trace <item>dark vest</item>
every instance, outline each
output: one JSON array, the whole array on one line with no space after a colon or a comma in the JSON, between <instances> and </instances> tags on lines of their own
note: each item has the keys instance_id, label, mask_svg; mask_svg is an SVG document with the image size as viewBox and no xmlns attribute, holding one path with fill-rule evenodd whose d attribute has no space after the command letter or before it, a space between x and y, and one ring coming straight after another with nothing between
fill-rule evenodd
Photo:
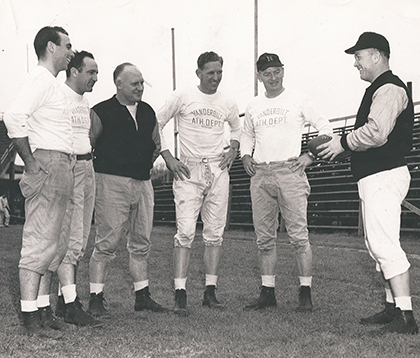
<instances>
[{"instance_id":1,"label":"dark vest","mask_svg":"<svg viewBox=\"0 0 420 358\"><path fill-rule=\"evenodd\" d=\"M404 156L409 154L412 148L412 138L414 119L414 111L412 99L406 86L397 76L393 75L391 71L387 71L379 76L366 90L356 117L355 129L361 127L367 123L373 96L377 89L386 84L391 83L402 88L406 91L408 98L408 104L406 109L397 117L395 126L389 135L387 141L383 146L375 148L371 148L366 151L356 152L352 152L351 159L351 167L352 173L356 180L382 171L389 170L406 165L406 161Z\"/></svg>"},{"instance_id":2,"label":"dark vest","mask_svg":"<svg viewBox=\"0 0 420 358\"><path fill-rule=\"evenodd\" d=\"M95 158L93 163L96 172L121 176L142 180L146 180L150 179L150 170L153 166L152 159L156 146L152 138L152 133L156 123L155 112L147 103L140 101L137 108L136 119L138 126L138 131L132 117L126 106L120 104L115 95L110 99L102 102L94 106L93 109L100 119L103 127L102 132L96 142L94 153Z\"/></svg>"}]
</instances>

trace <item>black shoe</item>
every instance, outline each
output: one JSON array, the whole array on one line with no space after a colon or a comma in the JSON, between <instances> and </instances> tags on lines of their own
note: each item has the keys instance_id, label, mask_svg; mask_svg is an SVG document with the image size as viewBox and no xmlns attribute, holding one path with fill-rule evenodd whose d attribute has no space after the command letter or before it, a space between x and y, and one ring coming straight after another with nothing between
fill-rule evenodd
<instances>
[{"instance_id":1,"label":"black shoe","mask_svg":"<svg viewBox=\"0 0 420 358\"><path fill-rule=\"evenodd\" d=\"M74 302L66 304L66 315L64 319L65 322L79 326L89 326L94 328L103 326L104 323L101 321L96 319L83 310L82 304L80 302L77 296Z\"/></svg>"},{"instance_id":2,"label":"black shoe","mask_svg":"<svg viewBox=\"0 0 420 358\"><path fill-rule=\"evenodd\" d=\"M54 316L52 311L51 306L46 306L48 307L38 308L38 312L41 324L44 327L48 327L55 330L62 330L65 326L63 323Z\"/></svg>"},{"instance_id":3,"label":"black shoe","mask_svg":"<svg viewBox=\"0 0 420 358\"><path fill-rule=\"evenodd\" d=\"M40 320L40 316L38 310L33 312L22 312L23 322L22 326L24 330L24 334L31 336L35 335L36 336L44 338L58 339L62 338L63 334L59 330L55 330L47 326L42 325Z\"/></svg>"},{"instance_id":4,"label":"black shoe","mask_svg":"<svg viewBox=\"0 0 420 358\"><path fill-rule=\"evenodd\" d=\"M389 324L383 327L382 327L381 331L385 333L392 333L413 334L418 334L418 327L414 317L412 311L403 311L399 308L395 308L395 317L393 321Z\"/></svg>"},{"instance_id":5,"label":"black shoe","mask_svg":"<svg viewBox=\"0 0 420 358\"><path fill-rule=\"evenodd\" d=\"M216 299L215 293L216 287L213 285L208 285L210 286L206 286L206 289L204 293L204 297L202 303L203 306L207 306L210 308L215 308L220 310L224 309L223 305Z\"/></svg>"},{"instance_id":6,"label":"black shoe","mask_svg":"<svg viewBox=\"0 0 420 358\"><path fill-rule=\"evenodd\" d=\"M55 316L57 317L64 318L66 314L66 306L64 301L64 297L61 295L59 296L58 297L55 312Z\"/></svg>"},{"instance_id":7,"label":"black shoe","mask_svg":"<svg viewBox=\"0 0 420 358\"><path fill-rule=\"evenodd\" d=\"M187 308L187 297L185 289L175 290L175 300L174 313L180 316L184 316L184 317L189 315L189 312Z\"/></svg>"},{"instance_id":8,"label":"black shoe","mask_svg":"<svg viewBox=\"0 0 420 358\"><path fill-rule=\"evenodd\" d=\"M162 313L163 312L169 312L169 309L166 308L162 306L153 300L150 296L149 287L146 287L140 290L136 291L135 292L136 296L135 305L134 307L135 311L140 311L147 310L149 311Z\"/></svg>"},{"instance_id":9,"label":"black shoe","mask_svg":"<svg viewBox=\"0 0 420 358\"><path fill-rule=\"evenodd\" d=\"M246 311L263 309L267 307L276 307L275 289L274 287L270 287L262 286L259 298L255 300L248 305L243 308Z\"/></svg>"},{"instance_id":10,"label":"black shoe","mask_svg":"<svg viewBox=\"0 0 420 358\"><path fill-rule=\"evenodd\" d=\"M394 320L396 313L395 303L393 303L385 302L385 309L380 312L368 317L360 319L360 323L365 324L386 324L390 323Z\"/></svg>"},{"instance_id":11,"label":"black shoe","mask_svg":"<svg viewBox=\"0 0 420 358\"><path fill-rule=\"evenodd\" d=\"M89 306L87 312L92 316L96 318L109 318L110 316L109 312L108 311L104 306L104 302L106 302L105 298L103 296L103 292L101 292L97 294L93 293L90 294Z\"/></svg>"},{"instance_id":12,"label":"black shoe","mask_svg":"<svg viewBox=\"0 0 420 358\"><path fill-rule=\"evenodd\" d=\"M300 286L299 293L299 305L296 309L296 312L312 312L313 306L311 298L311 287L309 286Z\"/></svg>"}]
</instances>

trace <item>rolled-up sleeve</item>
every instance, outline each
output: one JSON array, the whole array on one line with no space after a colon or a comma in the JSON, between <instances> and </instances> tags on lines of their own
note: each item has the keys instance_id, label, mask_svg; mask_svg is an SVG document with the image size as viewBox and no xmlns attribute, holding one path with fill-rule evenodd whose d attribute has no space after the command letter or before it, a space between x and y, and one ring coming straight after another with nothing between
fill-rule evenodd
<instances>
[{"instance_id":1,"label":"rolled-up sleeve","mask_svg":"<svg viewBox=\"0 0 420 358\"><path fill-rule=\"evenodd\" d=\"M391 84L387 84L382 86L375 92L373 96L367 123L354 131L348 134L346 138L347 144L350 150L355 151L365 151L370 148L380 147L386 143L389 135L395 126L397 117L407 108L408 102L408 97L405 90L401 87Z\"/></svg>"}]
</instances>

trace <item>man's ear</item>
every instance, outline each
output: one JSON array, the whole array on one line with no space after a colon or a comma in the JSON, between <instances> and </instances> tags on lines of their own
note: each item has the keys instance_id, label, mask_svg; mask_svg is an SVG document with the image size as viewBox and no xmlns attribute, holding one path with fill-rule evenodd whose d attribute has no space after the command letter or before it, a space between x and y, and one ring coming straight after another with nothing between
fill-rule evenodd
<instances>
[{"instance_id":1,"label":"man's ear","mask_svg":"<svg viewBox=\"0 0 420 358\"><path fill-rule=\"evenodd\" d=\"M48 41L47 46L47 50L51 52L52 53L54 53L56 45L51 41Z\"/></svg>"},{"instance_id":2,"label":"man's ear","mask_svg":"<svg viewBox=\"0 0 420 358\"><path fill-rule=\"evenodd\" d=\"M77 76L79 72L77 69L78 68L72 67L70 70L70 72L73 77L77 77Z\"/></svg>"},{"instance_id":3,"label":"man's ear","mask_svg":"<svg viewBox=\"0 0 420 358\"><path fill-rule=\"evenodd\" d=\"M196 73L197 77L201 80L202 76L202 74L199 68L198 70L197 68Z\"/></svg>"}]
</instances>

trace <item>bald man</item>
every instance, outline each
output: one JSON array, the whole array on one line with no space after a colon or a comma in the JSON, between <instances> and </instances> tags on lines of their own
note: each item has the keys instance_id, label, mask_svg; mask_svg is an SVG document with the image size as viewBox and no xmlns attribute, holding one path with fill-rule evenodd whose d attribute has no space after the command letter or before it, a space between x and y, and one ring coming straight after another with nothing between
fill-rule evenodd
<instances>
[{"instance_id":1,"label":"bald man","mask_svg":"<svg viewBox=\"0 0 420 358\"><path fill-rule=\"evenodd\" d=\"M122 237L126 236L129 255L129 269L132 279L136 297L134 310L139 311L146 310L156 312L168 311L152 299L149 292L148 259L151 247L150 239L153 220L154 195L150 177L150 170L160 151L160 138L154 110L146 103L142 101L144 79L138 68L130 63L124 63L116 67L113 75L117 93L113 97L94 106L91 112L91 141L94 147L94 165L96 180L96 194L95 211L96 229L95 246L90 261L90 299L88 312L95 317L107 318L109 314L104 305L104 285L109 263L115 258L118 243Z\"/></svg>"}]
</instances>

